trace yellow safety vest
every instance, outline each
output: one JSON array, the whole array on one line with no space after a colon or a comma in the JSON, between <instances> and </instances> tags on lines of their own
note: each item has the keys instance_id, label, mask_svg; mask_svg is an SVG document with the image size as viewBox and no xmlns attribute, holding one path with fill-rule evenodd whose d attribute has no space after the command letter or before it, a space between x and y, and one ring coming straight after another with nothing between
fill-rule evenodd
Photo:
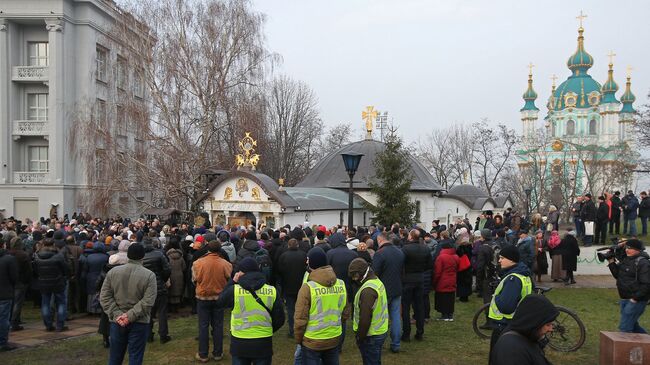
<instances>
[{"instance_id":1,"label":"yellow safety vest","mask_svg":"<svg viewBox=\"0 0 650 365\"><path fill-rule=\"evenodd\" d=\"M388 331L388 315L386 291L382 282L378 279L372 279L366 281L357 292L354 299L354 316L353 329L356 333L358 327L360 312L359 305L360 293L366 288L371 288L377 292L378 297L373 306L372 318L370 327L368 331L369 336L384 334Z\"/></svg>"},{"instance_id":2,"label":"yellow safety vest","mask_svg":"<svg viewBox=\"0 0 650 365\"><path fill-rule=\"evenodd\" d=\"M323 286L314 281L308 281L307 284L309 286L311 299L309 317L304 337L315 340L321 340L335 338L342 334L341 321L341 316L346 304L346 291L345 286L342 280L337 279L336 283L330 287Z\"/></svg>"},{"instance_id":3,"label":"yellow safety vest","mask_svg":"<svg viewBox=\"0 0 650 365\"><path fill-rule=\"evenodd\" d=\"M532 293L532 283L530 277L520 274L512 273L504 277L501 281L497 287L493 296L490 304L488 317L494 320L498 321L504 319L509 320L513 318L514 312L509 314L501 313L498 308L495 301L495 297L501 292L503 288L503 284L509 276L516 276L521 281L522 285L520 297L518 304L526 296Z\"/></svg>"},{"instance_id":4,"label":"yellow safety vest","mask_svg":"<svg viewBox=\"0 0 650 365\"><path fill-rule=\"evenodd\" d=\"M231 312L231 335L234 337L247 339L271 337L273 334L272 319L270 313L261 305L256 300L250 292L239 285L240 284L234 284L234 306ZM269 309L273 309L273 304L276 298L276 289L272 286L265 284L259 289L255 291L257 295Z\"/></svg>"}]
</instances>

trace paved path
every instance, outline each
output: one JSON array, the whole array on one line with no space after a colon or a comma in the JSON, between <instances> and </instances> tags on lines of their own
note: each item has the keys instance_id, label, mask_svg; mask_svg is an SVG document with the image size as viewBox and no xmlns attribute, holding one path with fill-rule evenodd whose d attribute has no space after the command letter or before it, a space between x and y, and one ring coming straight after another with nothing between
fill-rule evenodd
<instances>
[{"instance_id":1,"label":"paved path","mask_svg":"<svg viewBox=\"0 0 650 365\"><path fill-rule=\"evenodd\" d=\"M52 341L85 335L97 332L99 320L97 316L84 315L80 316L74 316L75 319L65 322L70 330L62 332L49 332L45 331L42 321L32 321L23 325L25 330L10 332L9 337L9 341L20 348L36 346Z\"/></svg>"},{"instance_id":2,"label":"paved path","mask_svg":"<svg viewBox=\"0 0 650 365\"><path fill-rule=\"evenodd\" d=\"M547 274L541 278L544 280L540 283L535 283L536 285L545 287L562 288L616 288L616 280L610 275L582 275L574 274L576 283L569 286L565 286L563 282L553 282Z\"/></svg>"}]
</instances>

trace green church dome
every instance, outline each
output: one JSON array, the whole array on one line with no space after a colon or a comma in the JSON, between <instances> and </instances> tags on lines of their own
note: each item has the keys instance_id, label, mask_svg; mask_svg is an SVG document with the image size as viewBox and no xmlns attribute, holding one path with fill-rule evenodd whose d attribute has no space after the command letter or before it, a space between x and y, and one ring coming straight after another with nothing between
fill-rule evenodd
<instances>
[{"instance_id":1,"label":"green church dome","mask_svg":"<svg viewBox=\"0 0 650 365\"><path fill-rule=\"evenodd\" d=\"M576 52L568 59L567 64L568 68L575 74L573 75L579 75L587 72L587 70L593 66L593 58L590 54L585 51L584 46L584 38L583 34L584 30L581 26L578 31L579 33L578 40L578 44Z\"/></svg>"},{"instance_id":2,"label":"green church dome","mask_svg":"<svg viewBox=\"0 0 650 365\"><path fill-rule=\"evenodd\" d=\"M619 89L617 84L613 78L613 63L610 63L609 66L608 77L607 81L603 85L601 91L603 95L602 103L620 103L616 98L615 94Z\"/></svg>"},{"instance_id":3,"label":"green church dome","mask_svg":"<svg viewBox=\"0 0 650 365\"><path fill-rule=\"evenodd\" d=\"M531 66L531 72L529 72L528 87L526 91L523 95L523 99L525 100L525 106L519 111L533 110L538 111L539 109L535 106L535 101L539 95L533 90L532 69L532 64Z\"/></svg>"},{"instance_id":4,"label":"green church dome","mask_svg":"<svg viewBox=\"0 0 650 365\"><path fill-rule=\"evenodd\" d=\"M623 106L621 110L621 113L634 113L636 112L632 105L636 99L635 95L631 92L631 77L627 75L626 89L624 94L623 94L621 98L621 102L623 103Z\"/></svg>"}]
</instances>

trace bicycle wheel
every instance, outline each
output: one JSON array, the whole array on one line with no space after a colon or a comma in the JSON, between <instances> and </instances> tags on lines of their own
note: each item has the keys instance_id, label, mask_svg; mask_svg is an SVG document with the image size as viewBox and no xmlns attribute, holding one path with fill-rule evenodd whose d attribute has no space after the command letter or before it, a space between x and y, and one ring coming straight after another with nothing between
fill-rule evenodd
<instances>
[{"instance_id":1,"label":"bicycle wheel","mask_svg":"<svg viewBox=\"0 0 650 365\"><path fill-rule=\"evenodd\" d=\"M553 332L546 335L549 341L548 346L554 350L561 352L572 352L578 350L584 344L586 337L586 331L583 322L579 319L578 315L571 310L561 306L556 306L556 307L560 313L553 323Z\"/></svg>"},{"instance_id":2,"label":"bicycle wheel","mask_svg":"<svg viewBox=\"0 0 650 365\"><path fill-rule=\"evenodd\" d=\"M492 333L492 329L486 326L488 317L488 310L490 303L486 303L480 307L474 315L472 324L474 332L482 339L489 339Z\"/></svg>"}]
</instances>

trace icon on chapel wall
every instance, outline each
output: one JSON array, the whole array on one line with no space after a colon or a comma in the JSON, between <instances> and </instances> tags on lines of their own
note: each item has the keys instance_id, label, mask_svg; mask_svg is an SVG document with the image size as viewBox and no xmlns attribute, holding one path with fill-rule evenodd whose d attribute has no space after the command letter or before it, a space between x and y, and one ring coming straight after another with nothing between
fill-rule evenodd
<instances>
[{"instance_id":1,"label":"icon on chapel wall","mask_svg":"<svg viewBox=\"0 0 650 365\"><path fill-rule=\"evenodd\" d=\"M231 187L226 187L224 194L224 200L227 200L232 198L233 190Z\"/></svg>"},{"instance_id":2,"label":"icon on chapel wall","mask_svg":"<svg viewBox=\"0 0 650 365\"><path fill-rule=\"evenodd\" d=\"M254 170L260 159L260 155L254 153L255 151L254 147L257 147L257 141L250 136L250 132L246 132L244 138L239 142L239 146L243 153L236 155L236 160L237 168L239 169L242 167L249 167Z\"/></svg>"},{"instance_id":3,"label":"icon on chapel wall","mask_svg":"<svg viewBox=\"0 0 650 365\"><path fill-rule=\"evenodd\" d=\"M261 197L260 192L258 187L253 187L251 193L252 191L252 198L255 200L261 200Z\"/></svg>"},{"instance_id":4,"label":"icon on chapel wall","mask_svg":"<svg viewBox=\"0 0 650 365\"><path fill-rule=\"evenodd\" d=\"M236 185L236 190L239 194L239 197L243 197L243 193L248 191L249 190L248 185L246 179L241 178L237 180Z\"/></svg>"}]
</instances>

